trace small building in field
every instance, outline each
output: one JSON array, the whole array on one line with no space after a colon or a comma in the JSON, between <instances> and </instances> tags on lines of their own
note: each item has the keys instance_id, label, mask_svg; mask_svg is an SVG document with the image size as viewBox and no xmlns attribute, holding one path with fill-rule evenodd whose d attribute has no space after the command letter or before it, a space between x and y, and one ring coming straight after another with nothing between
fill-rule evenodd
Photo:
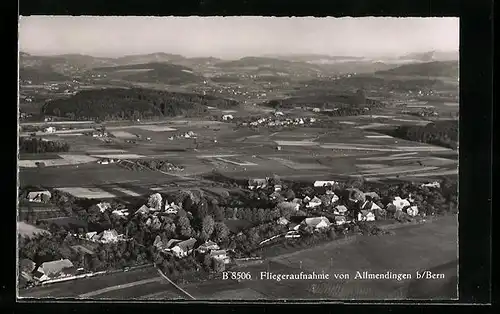
<instances>
[{"instance_id":1,"label":"small building in field","mask_svg":"<svg viewBox=\"0 0 500 314\"><path fill-rule=\"evenodd\" d=\"M225 115L223 115L222 118L224 121L233 120L233 116L229 114Z\"/></svg>"}]
</instances>

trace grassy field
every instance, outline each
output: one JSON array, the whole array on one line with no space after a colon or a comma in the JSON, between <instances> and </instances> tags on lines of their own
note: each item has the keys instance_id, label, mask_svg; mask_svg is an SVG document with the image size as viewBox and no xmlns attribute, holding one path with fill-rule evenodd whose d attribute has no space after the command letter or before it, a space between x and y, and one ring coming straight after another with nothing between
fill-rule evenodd
<instances>
[{"instance_id":1,"label":"grassy field","mask_svg":"<svg viewBox=\"0 0 500 314\"><path fill-rule=\"evenodd\" d=\"M33 160L37 161L44 160L63 159L56 153L44 153L36 154L20 153L19 158L19 160Z\"/></svg>"},{"instance_id":2,"label":"grassy field","mask_svg":"<svg viewBox=\"0 0 500 314\"><path fill-rule=\"evenodd\" d=\"M46 234L50 233L46 230L41 229L34 226L26 223L24 222L17 222L17 228L18 232L21 236L22 237L33 237L34 235L41 234Z\"/></svg>"}]
</instances>

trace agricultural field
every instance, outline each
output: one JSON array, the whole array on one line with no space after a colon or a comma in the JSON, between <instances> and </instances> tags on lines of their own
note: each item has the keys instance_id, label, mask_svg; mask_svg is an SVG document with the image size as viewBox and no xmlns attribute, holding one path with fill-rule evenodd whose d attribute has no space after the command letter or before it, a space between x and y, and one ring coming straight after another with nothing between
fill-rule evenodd
<instances>
[{"instance_id":1,"label":"agricultural field","mask_svg":"<svg viewBox=\"0 0 500 314\"><path fill-rule=\"evenodd\" d=\"M49 234L51 233L46 230L44 230L37 227L24 222L17 222L17 226L18 234L22 237L27 238L35 236L41 234Z\"/></svg>"}]
</instances>

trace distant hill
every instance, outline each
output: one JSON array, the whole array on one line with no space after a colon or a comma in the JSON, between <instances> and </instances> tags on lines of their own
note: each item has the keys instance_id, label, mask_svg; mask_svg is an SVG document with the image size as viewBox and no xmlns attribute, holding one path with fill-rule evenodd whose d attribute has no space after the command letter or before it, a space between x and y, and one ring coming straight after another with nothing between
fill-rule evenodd
<instances>
[{"instance_id":1,"label":"distant hill","mask_svg":"<svg viewBox=\"0 0 500 314\"><path fill-rule=\"evenodd\" d=\"M274 72L272 75L279 75L279 73L288 73L308 75L314 75L320 73L323 71L320 66L303 62L295 62L273 58L261 57L245 57L238 60L220 62L215 64L215 66L224 70L230 69L244 71L258 71L263 69Z\"/></svg>"},{"instance_id":2,"label":"distant hill","mask_svg":"<svg viewBox=\"0 0 500 314\"><path fill-rule=\"evenodd\" d=\"M427 52L416 53L412 53L402 56L400 56L399 59L404 60L414 60L423 62L442 61L459 61L459 51L429 51Z\"/></svg>"},{"instance_id":3,"label":"distant hill","mask_svg":"<svg viewBox=\"0 0 500 314\"><path fill-rule=\"evenodd\" d=\"M192 69L187 67L166 63L148 63L144 64L138 64L110 67L96 68L91 71L95 73L105 74L109 78L120 79L133 82L155 83L172 84L180 84L193 83L203 81L203 77L194 74Z\"/></svg>"},{"instance_id":4,"label":"distant hill","mask_svg":"<svg viewBox=\"0 0 500 314\"><path fill-rule=\"evenodd\" d=\"M409 76L443 77L458 78L459 74L459 65L458 61L436 61L434 62L421 63L413 64L408 64L384 71L379 71L374 74L381 75Z\"/></svg>"},{"instance_id":5,"label":"distant hill","mask_svg":"<svg viewBox=\"0 0 500 314\"><path fill-rule=\"evenodd\" d=\"M124 57L114 58L114 62L119 65L143 64L148 63L173 63L185 60L186 59L184 56L176 54L170 54L161 52L159 53L145 54L122 56Z\"/></svg>"},{"instance_id":6,"label":"distant hill","mask_svg":"<svg viewBox=\"0 0 500 314\"><path fill-rule=\"evenodd\" d=\"M109 119L139 119L166 116L200 116L208 113L208 106L224 109L232 108L238 105L236 101L210 96L204 96L196 94L180 93L137 88L128 89L114 88L107 89L82 91L71 97L64 99L58 99L48 102L43 106L42 113L74 119L100 119L104 120Z\"/></svg>"},{"instance_id":7,"label":"distant hill","mask_svg":"<svg viewBox=\"0 0 500 314\"><path fill-rule=\"evenodd\" d=\"M42 68L38 69L34 68L19 68L19 80L30 81L35 84L46 82L50 82L65 81L71 80L71 78L51 70L50 68Z\"/></svg>"}]
</instances>

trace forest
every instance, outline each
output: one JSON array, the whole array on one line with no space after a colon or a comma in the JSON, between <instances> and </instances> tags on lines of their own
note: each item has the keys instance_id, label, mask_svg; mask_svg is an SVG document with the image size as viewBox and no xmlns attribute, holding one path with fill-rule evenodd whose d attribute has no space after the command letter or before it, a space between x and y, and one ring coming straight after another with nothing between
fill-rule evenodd
<instances>
[{"instance_id":1,"label":"forest","mask_svg":"<svg viewBox=\"0 0 500 314\"><path fill-rule=\"evenodd\" d=\"M386 131L389 135L400 138L415 141L456 149L457 147L459 133L458 130L458 120L443 120L430 123L424 126L400 126L392 131Z\"/></svg>"},{"instance_id":2,"label":"forest","mask_svg":"<svg viewBox=\"0 0 500 314\"><path fill-rule=\"evenodd\" d=\"M35 138L19 137L19 153L38 153L61 152L68 152L71 146L66 142L60 141L44 140L40 138Z\"/></svg>"},{"instance_id":3,"label":"forest","mask_svg":"<svg viewBox=\"0 0 500 314\"><path fill-rule=\"evenodd\" d=\"M71 97L64 99L56 99L46 103L42 109L42 114L64 117L74 120L96 119L105 120L111 119L116 120L145 119L165 116L169 117L178 116L200 116L208 113L207 105L221 109L226 109L234 107L238 104L236 101L216 97L185 93L179 93L139 88L124 89L122 88L107 88L109 89L92 90L82 91Z\"/></svg>"}]
</instances>

